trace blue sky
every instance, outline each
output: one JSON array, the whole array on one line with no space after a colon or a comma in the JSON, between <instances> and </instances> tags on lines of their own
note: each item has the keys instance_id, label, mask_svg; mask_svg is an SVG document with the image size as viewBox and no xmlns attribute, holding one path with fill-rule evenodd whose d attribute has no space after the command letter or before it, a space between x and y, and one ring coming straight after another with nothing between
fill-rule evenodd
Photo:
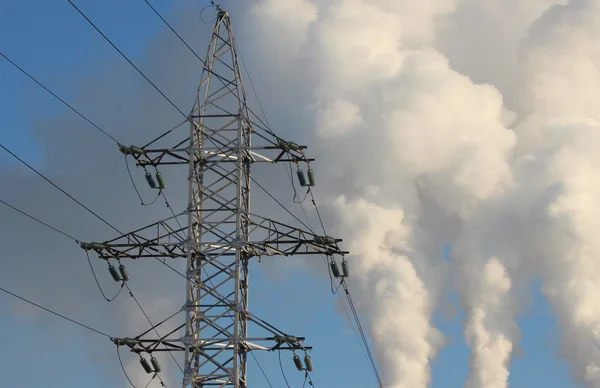
<instances>
[{"instance_id":1,"label":"blue sky","mask_svg":"<svg viewBox=\"0 0 600 388\"><path fill-rule=\"evenodd\" d=\"M0 3L0 50L27 70L58 94L84 112L96 112L96 107L72 101L78 81L101 74L107 65L122 60L76 12L66 1L23 0ZM123 382L116 356L109 365L100 365L89 360L95 349L112 348L105 339L88 335L78 328L51 316L35 319L13 313L15 301L0 294L0 329L5 335L0 360L3 372L3 384L12 387L37 387L42 377L45 385L68 387L96 387L117 386ZM309 339L314 346L315 382L318 387L369 387L375 385L359 346L344 317L334 310L335 298L328 293L328 284L324 277L316 277L303 270L292 271L288 269L279 281L259 271L254 272L252 294L260 296L260 301L251 302L252 310L259 316L269 316L270 305L287 306L276 315L279 327L290 328ZM45 158L51 157L52 152L64 152L68 150L46 149L38 142L32 128L35 124L65 113L67 109L6 62L0 58L0 101L3 123L0 133L0 141L37 166L43 166ZM569 376L568 366L558 358L559 329L536 285L533 289L534 301L519 322L523 332L522 347L524 353L513 361L510 382L512 388L546 387L550 388L579 387ZM81 7L114 42L135 61L141 57L151 41L165 28L141 0L95 2L90 0L79 0ZM467 377L469 352L461 332L463 313L450 320L436 315L437 324L452 342L441 353L433 366L433 388L461 387ZM275 353L259 356L275 386L283 386ZM0 273L0 286L11 282L16 293L25 293L28 279L17 279L19 274ZM303 377L295 371L289 355L284 355L284 364L292 386L301 387ZM5 153L0 153L0 173L19 168ZM167 16L173 8L173 1L156 0L152 3ZM252 361L250 373L257 386L267 386ZM5 184L18 185L19 181L7 181L10 176L0 176ZM53 235L51 231L36 227L35 233ZM27 211L28 203L24 201L16 204ZM8 227L3 219L0 231ZM137 82L137 75L132 72L131 77ZM98 298L89 303L100 303ZM199 11L203 2L197 2ZM114 102L106 101L108 107Z\"/></svg>"}]
</instances>

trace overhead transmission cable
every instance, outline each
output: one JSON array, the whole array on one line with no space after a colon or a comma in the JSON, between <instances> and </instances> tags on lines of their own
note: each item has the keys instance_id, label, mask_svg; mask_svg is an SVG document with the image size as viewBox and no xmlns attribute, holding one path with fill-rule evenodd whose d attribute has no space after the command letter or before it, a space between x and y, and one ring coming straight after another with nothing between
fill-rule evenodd
<instances>
[{"instance_id":1,"label":"overhead transmission cable","mask_svg":"<svg viewBox=\"0 0 600 388\"><path fill-rule=\"evenodd\" d=\"M71 0L67 0L84 19L106 40L127 62L151 85L181 114L187 118L187 115L159 88L120 50L81 10Z\"/></svg>"},{"instance_id":2,"label":"overhead transmission cable","mask_svg":"<svg viewBox=\"0 0 600 388\"><path fill-rule=\"evenodd\" d=\"M380 388L383 388L383 384L375 361L373 356L367 339L362 326L360 319L349 290L345 278L341 278L340 285L343 286L349 305L353 315L368 357L373 372L379 384ZM326 230L313 193L311 187L308 188L311 198L311 200L315 208L317 216L321 225L324 234L327 235Z\"/></svg>"},{"instance_id":3,"label":"overhead transmission cable","mask_svg":"<svg viewBox=\"0 0 600 388\"><path fill-rule=\"evenodd\" d=\"M134 300L151 326L153 331L156 333L159 338L161 338L161 336L156 328L156 325L153 324L148 315L138 300L133 293L129 285L124 282L125 286L128 290L130 294L130 295ZM172 353L171 351L168 351L169 354L180 370L183 373L183 369ZM165 348L168 350L168 349L165 344Z\"/></svg>"},{"instance_id":4,"label":"overhead transmission cable","mask_svg":"<svg viewBox=\"0 0 600 388\"><path fill-rule=\"evenodd\" d=\"M79 111L57 95L50 89L44 85L21 67L13 61L8 58L4 54L0 53L0 55L6 59L10 63L26 75L50 94L74 112L84 119L88 123L114 141L117 145L121 145L121 143L103 129L93 122ZM72 198L74 200L88 211L93 214L103 222L108 225L120 234L124 234L103 219L76 200ZM19 158L5 147L0 144L0 146L12 155L18 160L31 169L37 174L41 176L41 174ZM185 278L185 275L158 259L157 260L161 263ZM8 203L7 206L12 207ZM24 213L26 215L31 218L32 217ZM66 237L72 238L70 235ZM185 123L188 120L184 120ZM80 242L74 239L78 243ZM43 178L47 180L44 176Z\"/></svg>"},{"instance_id":5,"label":"overhead transmission cable","mask_svg":"<svg viewBox=\"0 0 600 388\"><path fill-rule=\"evenodd\" d=\"M49 183L64 194L82 207L93 215L111 228L116 231L120 234L122 234L120 231L96 213L76 199L45 176L14 153L2 144L0 142L0 148L2 148L12 156L31 170L43 179Z\"/></svg>"},{"instance_id":6,"label":"overhead transmission cable","mask_svg":"<svg viewBox=\"0 0 600 388\"><path fill-rule=\"evenodd\" d=\"M284 380L288 388L291 388L287 379L285 372L283 368L283 366L281 358L281 353L282 352L278 351L278 356L280 369Z\"/></svg>"},{"instance_id":7,"label":"overhead transmission cable","mask_svg":"<svg viewBox=\"0 0 600 388\"><path fill-rule=\"evenodd\" d=\"M79 244L80 241L72 236L33 216L2 200L0 200L0 204L1 203L10 208L31 219L43 225L68 238L73 240L75 243ZM87 250L86 252L87 259L92 273L98 288L100 292L106 301L111 302L118 297L122 289L122 285L114 297L108 298L101 287L98 279L90 259Z\"/></svg>"},{"instance_id":8,"label":"overhead transmission cable","mask_svg":"<svg viewBox=\"0 0 600 388\"><path fill-rule=\"evenodd\" d=\"M0 290L7 294L12 296L34 306L38 308L46 311L63 319L64 319L98 334L99 334L108 338L112 338L111 336L103 332L93 328L87 325L70 318L66 317L66 316L56 312L41 305L31 301L14 293L7 290L1 287L0 286Z\"/></svg>"},{"instance_id":9,"label":"overhead transmission cable","mask_svg":"<svg viewBox=\"0 0 600 388\"><path fill-rule=\"evenodd\" d=\"M76 109L69 104L64 100L49 89L30 74L9 58L4 54L0 52L0 55L15 67L32 80L41 87L58 100L86 121L91 125L100 131L105 135L114 141L118 143L118 142L115 138L98 126L92 122Z\"/></svg>"},{"instance_id":10,"label":"overhead transmission cable","mask_svg":"<svg viewBox=\"0 0 600 388\"><path fill-rule=\"evenodd\" d=\"M116 231L122 235L123 233L119 231L116 227L109 223L75 198L46 177L15 154L7 148L0 143L0 147L5 150L22 163L32 170L38 175L48 182L64 194L101 220L106 224ZM143 309L140 304L131 291L128 285L127 286L124 281L125 286L127 287L130 292L130 296L134 299L152 326L152 324L147 315ZM167 349L169 353L173 359L180 369L182 369L181 367L172 354L171 350ZM11 208L15 209L33 219L36 219L31 216L9 205ZM65 233L58 231L62 234L71 238L77 242L79 242L78 240L73 238ZM104 297L108 300L100 287L99 283L97 283ZM95 278L96 278L95 273L92 266L91 268ZM56 229L44 223L47 226L51 228L56 230ZM41 221L37 220L36 221L41 223ZM162 263L158 258L157 260ZM157 331L157 335L160 336ZM171 268L171 267L164 263L166 265Z\"/></svg>"},{"instance_id":11,"label":"overhead transmission cable","mask_svg":"<svg viewBox=\"0 0 600 388\"><path fill-rule=\"evenodd\" d=\"M72 236L56 228L25 212L6 202L2 200L0 200L0 204L1 203L10 208L31 219L64 236L70 239L71 239L77 243L79 243L79 241Z\"/></svg>"}]
</instances>

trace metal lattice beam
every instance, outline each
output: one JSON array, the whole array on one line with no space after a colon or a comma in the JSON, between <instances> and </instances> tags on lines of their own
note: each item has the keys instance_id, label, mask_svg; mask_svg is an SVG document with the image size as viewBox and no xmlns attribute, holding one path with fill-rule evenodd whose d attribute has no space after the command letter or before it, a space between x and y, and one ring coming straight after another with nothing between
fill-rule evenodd
<instances>
[{"instance_id":1,"label":"metal lattice beam","mask_svg":"<svg viewBox=\"0 0 600 388\"><path fill-rule=\"evenodd\" d=\"M250 313L248 309L249 260L254 257L277 255L344 255L337 244L342 240L314 234L250 212L250 166L257 162L309 162L303 151L305 147L274 137L263 144L253 146L251 140L256 133L249 116L229 15L219 8L194 106L188 118L189 133L173 140L177 127L166 132L143 147L120 147L124 154L132 156L145 171L149 166L188 165L188 205L185 212L104 242L81 243L83 249L96 252L102 260L153 258L160 260L186 258L186 297L181 311L185 316L185 322L176 324L161 338L149 338L155 328L166 324L179 315L175 314L136 337L112 339L119 346L126 346L136 353L167 351L184 353L184 388L213 386L247 388L247 355L249 351L268 350L305 351L310 348L303 345L304 338L289 335ZM248 337L248 324L254 324L265 336ZM182 217L187 217L186 226L179 221Z\"/></svg>"}]
</instances>

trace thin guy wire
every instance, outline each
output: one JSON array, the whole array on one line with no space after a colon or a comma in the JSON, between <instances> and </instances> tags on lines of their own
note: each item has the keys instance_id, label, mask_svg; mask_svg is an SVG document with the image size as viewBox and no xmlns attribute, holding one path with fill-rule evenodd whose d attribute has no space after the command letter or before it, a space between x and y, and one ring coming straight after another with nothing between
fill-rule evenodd
<instances>
[{"instance_id":1,"label":"thin guy wire","mask_svg":"<svg viewBox=\"0 0 600 388\"><path fill-rule=\"evenodd\" d=\"M124 234L116 228L101 217L93 211L69 194L49 179L47 178L37 170L22 159L3 145L0 142L0 147L10 154L19 161L39 176L45 180L57 189L74 201L104 223L120 234Z\"/></svg>"},{"instance_id":2,"label":"thin guy wire","mask_svg":"<svg viewBox=\"0 0 600 388\"><path fill-rule=\"evenodd\" d=\"M112 338L111 336L105 333L86 325L51 310L29 300L16 294L9 291L1 287L0 286L0 290L12 296L39 308L57 316L87 329L96 333L104 336L108 338Z\"/></svg>"},{"instance_id":3,"label":"thin guy wire","mask_svg":"<svg viewBox=\"0 0 600 388\"><path fill-rule=\"evenodd\" d=\"M0 200L0 204L1 203L10 208L35 221L53 230L58 233L62 234L64 236L73 240L77 243L79 243L79 241L72 236L56 228L25 212L17 208L2 200Z\"/></svg>"},{"instance_id":4,"label":"thin guy wire","mask_svg":"<svg viewBox=\"0 0 600 388\"><path fill-rule=\"evenodd\" d=\"M98 126L65 101L40 82L26 71L10 59L4 54L0 52L0 55L15 67L32 80L37 84L62 103L86 121L91 125L118 144L120 144L115 138Z\"/></svg>"}]
</instances>

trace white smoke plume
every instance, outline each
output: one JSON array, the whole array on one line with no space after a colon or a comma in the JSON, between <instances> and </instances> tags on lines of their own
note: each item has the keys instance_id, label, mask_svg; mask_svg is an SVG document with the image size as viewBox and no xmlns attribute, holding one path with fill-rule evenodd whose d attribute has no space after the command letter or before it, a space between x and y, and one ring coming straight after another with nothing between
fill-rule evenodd
<instances>
[{"instance_id":1,"label":"white smoke plume","mask_svg":"<svg viewBox=\"0 0 600 388\"><path fill-rule=\"evenodd\" d=\"M599 19L600 3L596 1L570 1L566 5L556 6L549 10L536 22L526 43L525 68L528 84L528 102L531 113L518 129L519 137L523 138L521 152L531 154L531 170L541 175L530 190L538 192L530 218L532 230L537 232L531 248L544 280L543 291L553 305L563 330L564 351L577 377L591 387L600 387L600 351L598 347L600 336L600 312L597 301L600 296L598 253L600 248L597 237L600 211L596 199L600 193L597 172L600 161L597 151L600 141L600 113L597 91L600 86L600 51L595 43L600 36Z\"/></svg>"},{"instance_id":2,"label":"white smoke plume","mask_svg":"<svg viewBox=\"0 0 600 388\"><path fill-rule=\"evenodd\" d=\"M318 147L320 165L328 166L325 175L333 178L318 187L327 194L337 220L338 230L350 243L351 263L357 276L352 281L358 305L369 321L378 359L382 363L385 387L409 388L427 387L431 381L430 364L445 341L431 321L444 288L447 267L442 259L442 248L460 223L471 216L480 202L509 190L513 184L509 161L517 137L508 127L514 118L504 107L500 93L493 86L476 84L450 67L448 61L433 45L438 19L454 10L454 2L424 2L417 7L407 6L390 1L333 0L319 2L301 1L287 2L285 10L269 1L260 2L254 11L262 42L275 35L302 46L291 51L286 63L293 68L311 68L312 108L307 112L315 117L317 138L326 140L327 146ZM495 283L490 292L507 293L507 276L496 277L492 266L488 278ZM287 17L277 12L297 12L300 16L289 28L280 22ZM485 308L503 295L492 295L481 300Z\"/></svg>"},{"instance_id":3,"label":"white smoke plume","mask_svg":"<svg viewBox=\"0 0 600 388\"><path fill-rule=\"evenodd\" d=\"M386 387L424 387L430 383L429 366L443 342L431 321L443 288L445 274L457 273L461 302L467 313L465 336L472 351L467 387L508 387L509 367L521 335L514 319L523 307L520 300L533 269L542 270L545 293L554 305L565 332L565 350L577 376L594 387L600 386L600 353L597 349L599 312L592 301L600 297L596 281L599 268L594 262L596 220L600 219L593 200L600 194L592 174L597 161L599 100L594 97L600 82L598 42L598 1L437 1L406 4L392 1L343 0L286 2L286 9L266 0L255 7L255 17L260 20L262 39L279 32L294 48L284 62L292 69L313 71L301 88L314 96L309 113L315 117L316 136L330 144L319 155L334 179L321 185L337 215L339 229L348 240L359 278L354 282L362 311L368 314L378 357L384 366ZM448 272L436 252L446 242L455 242L453 257L457 270ZM280 22L291 12L301 15L288 25Z\"/></svg>"}]
</instances>

